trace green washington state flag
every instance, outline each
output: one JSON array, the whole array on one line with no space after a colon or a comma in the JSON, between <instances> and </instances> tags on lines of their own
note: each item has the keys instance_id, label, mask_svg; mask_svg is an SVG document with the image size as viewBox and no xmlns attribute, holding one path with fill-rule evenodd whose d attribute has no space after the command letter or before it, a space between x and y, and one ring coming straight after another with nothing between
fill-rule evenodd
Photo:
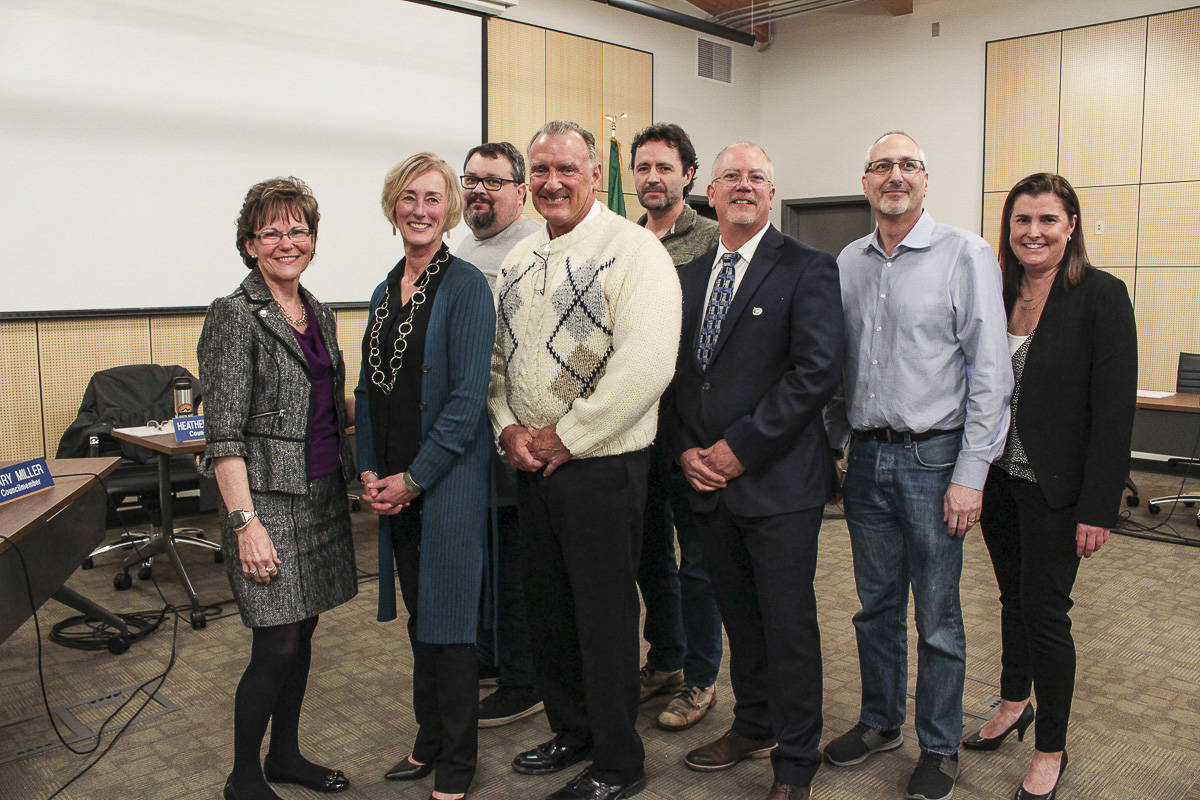
<instances>
[{"instance_id":1,"label":"green washington state flag","mask_svg":"<svg viewBox=\"0 0 1200 800\"><path fill-rule=\"evenodd\" d=\"M614 136L610 141L610 149L608 183L608 208L622 217L626 216L626 211L622 187L620 148L620 144Z\"/></svg>"}]
</instances>

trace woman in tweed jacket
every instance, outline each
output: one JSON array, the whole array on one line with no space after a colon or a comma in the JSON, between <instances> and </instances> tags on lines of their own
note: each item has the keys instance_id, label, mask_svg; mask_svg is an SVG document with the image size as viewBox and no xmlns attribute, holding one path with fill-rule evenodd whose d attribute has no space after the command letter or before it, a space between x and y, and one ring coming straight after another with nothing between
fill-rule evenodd
<instances>
[{"instance_id":1,"label":"woman in tweed jacket","mask_svg":"<svg viewBox=\"0 0 1200 800\"><path fill-rule=\"evenodd\" d=\"M358 589L344 484L353 461L345 431L344 372L332 314L298 283L313 257L319 218L316 200L303 182L290 178L266 180L249 189L239 218L236 245L250 273L235 292L210 304L198 346L200 375L205 387L206 473L215 474L227 514L222 527L222 546L229 579L244 623L253 629L252 655L236 691L234 721L234 768L224 788L225 800L278 800L266 781L298 784L323 792L342 791L350 785L342 773L307 761L300 753L297 727L309 669L312 637L320 613L352 598ZM273 728L265 764L258 759L268 719Z\"/></svg>"},{"instance_id":2,"label":"woman in tweed jacket","mask_svg":"<svg viewBox=\"0 0 1200 800\"><path fill-rule=\"evenodd\" d=\"M485 408L495 324L492 295L485 278L474 266L450 255L441 235L460 221L463 202L454 170L431 153L419 153L396 165L384 180L382 210L403 238L405 254L373 294L359 385L355 391L358 455L365 491L363 497L380 516L380 621L396 618L395 586L389 566L394 559L408 619L408 636L413 654L413 708L419 728L411 753L384 774L390 780L415 780L435 770L433 799L463 798L473 778L477 752L478 664L475 645L485 546L488 477L492 444Z\"/></svg>"}]
</instances>

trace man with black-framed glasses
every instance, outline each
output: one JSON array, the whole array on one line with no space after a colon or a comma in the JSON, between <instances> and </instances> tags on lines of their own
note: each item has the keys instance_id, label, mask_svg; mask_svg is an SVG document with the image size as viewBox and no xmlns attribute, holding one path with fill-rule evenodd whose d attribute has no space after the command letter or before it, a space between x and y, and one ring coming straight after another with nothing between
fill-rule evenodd
<instances>
[{"instance_id":1,"label":"man with black-framed glasses","mask_svg":"<svg viewBox=\"0 0 1200 800\"><path fill-rule=\"evenodd\" d=\"M514 145L505 141L479 144L468 152L460 180L464 196L464 221L472 234L453 248L454 254L478 267L494 290L500 264L515 244L538 229L537 221L522 217L527 193L524 157Z\"/></svg>"},{"instance_id":2,"label":"man with black-framed glasses","mask_svg":"<svg viewBox=\"0 0 1200 800\"><path fill-rule=\"evenodd\" d=\"M844 247L838 259L846 338L846 356L843 368L844 400L835 399L825 412L832 443L851 447L842 491L861 610L854 615L862 686L860 716L854 728L825 745L824 760L840 768L861 763L874 753L902 747L907 695L907 604L911 586L919 643L914 722L921 756L906 788L909 800L949 799L957 780L966 648L959 593L963 538L979 517L989 464L1004 451L1013 383L998 262L989 244L974 233L935 222L923 208L928 179L925 154L910 135L891 130L874 141L866 156L861 185L878 222L874 232Z\"/></svg>"}]
</instances>

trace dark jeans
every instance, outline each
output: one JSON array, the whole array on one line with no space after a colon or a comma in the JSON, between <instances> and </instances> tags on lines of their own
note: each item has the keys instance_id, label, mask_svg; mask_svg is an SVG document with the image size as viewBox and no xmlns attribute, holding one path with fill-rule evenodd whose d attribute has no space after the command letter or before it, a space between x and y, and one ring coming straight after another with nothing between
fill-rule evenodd
<instances>
[{"instance_id":1,"label":"dark jeans","mask_svg":"<svg viewBox=\"0 0 1200 800\"><path fill-rule=\"evenodd\" d=\"M648 667L656 670L671 671L683 668L686 683L706 687L715 684L722 657L721 619L712 587L704 567L698 533L687 498L689 488L681 472L671 470L669 460L656 449L652 451L643 524L643 541L637 578L646 610L643 635L650 646L646 661ZM674 546L677 531L681 556L677 566Z\"/></svg>"},{"instance_id":2,"label":"dark jeans","mask_svg":"<svg viewBox=\"0 0 1200 800\"><path fill-rule=\"evenodd\" d=\"M593 768L599 779L612 783L627 783L643 775L644 749L635 728L639 699L639 656L638 621L640 614L636 581L649 452L642 451L614 456L569 460L548 478L540 473L520 473L518 487L525 589L534 663L550 727L568 743L592 745Z\"/></svg>"},{"instance_id":3,"label":"dark jeans","mask_svg":"<svg viewBox=\"0 0 1200 800\"><path fill-rule=\"evenodd\" d=\"M921 750L944 755L956 753L962 736L962 708L966 647L959 595L963 536L949 536L943 505L960 446L961 433L952 433L911 444L885 443L857 437L852 446L843 494L852 551L856 588L862 607L854 616L860 666L862 697L860 720L873 728L898 729L905 720L908 658L907 607L911 587L918 638L918 672L916 684L915 726Z\"/></svg>"},{"instance_id":4,"label":"dark jeans","mask_svg":"<svg viewBox=\"0 0 1200 800\"><path fill-rule=\"evenodd\" d=\"M409 615L407 628L413 655L413 701L414 715L419 727L412 751L412 758L421 763L433 763L435 771L434 789L446 793L460 793L468 791L475 772L477 756L478 696L478 657L474 644L429 644L417 640L421 515L419 502L390 518L393 538L393 548L402 598Z\"/></svg>"},{"instance_id":5,"label":"dark jeans","mask_svg":"<svg viewBox=\"0 0 1200 800\"><path fill-rule=\"evenodd\" d=\"M735 697L733 732L752 738L776 737L779 747L771 754L776 781L808 787L820 764L819 742L822 728L822 671L820 641L813 581L815 573L822 508L764 517L743 517L730 513L721 501L714 512L695 514L704 553L730 645L730 678Z\"/></svg>"},{"instance_id":6,"label":"dark jeans","mask_svg":"<svg viewBox=\"0 0 1200 800\"><path fill-rule=\"evenodd\" d=\"M515 688L534 688L535 674L529 647L528 625L521 576L521 561L518 510L515 505L497 507L498 525L498 541L496 552L488 552L489 564L494 565L493 579L496 584L496 620L485 619L481 616L477 645L480 661L485 664L499 663L499 686Z\"/></svg>"},{"instance_id":7,"label":"dark jeans","mask_svg":"<svg viewBox=\"0 0 1200 800\"><path fill-rule=\"evenodd\" d=\"M1002 646L1001 667L1001 697L1017 703L1030 697L1031 689L1036 690L1036 749L1045 752L1064 751L1074 684L1076 657L1069 614L1073 604L1070 595L1079 565L1076 549L1074 506L1051 510L1038 484L1012 477L998 467L991 468L985 489L981 526L1000 589Z\"/></svg>"}]
</instances>

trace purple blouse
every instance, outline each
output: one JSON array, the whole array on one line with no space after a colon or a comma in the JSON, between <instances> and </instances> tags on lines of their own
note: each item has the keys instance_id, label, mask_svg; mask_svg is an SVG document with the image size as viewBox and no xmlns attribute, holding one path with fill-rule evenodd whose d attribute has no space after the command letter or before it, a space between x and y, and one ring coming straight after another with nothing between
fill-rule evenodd
<instances>
[{"instance_id":1,"label":"purple blouse","mask_svg":"<svg viewBox=\"0 0 1200 800\"><path fill-rule=\"evenodd\" d=\"M306 301L304 305L310 321L304 334L292 328L293 333L301 347L307 360L312 388L310 408L311 429L308 446L308 478L312 480L337 472L340 465L338 423L333 394L335 386L332 364L311 308Z\"/></svg>"}]
</instances>

